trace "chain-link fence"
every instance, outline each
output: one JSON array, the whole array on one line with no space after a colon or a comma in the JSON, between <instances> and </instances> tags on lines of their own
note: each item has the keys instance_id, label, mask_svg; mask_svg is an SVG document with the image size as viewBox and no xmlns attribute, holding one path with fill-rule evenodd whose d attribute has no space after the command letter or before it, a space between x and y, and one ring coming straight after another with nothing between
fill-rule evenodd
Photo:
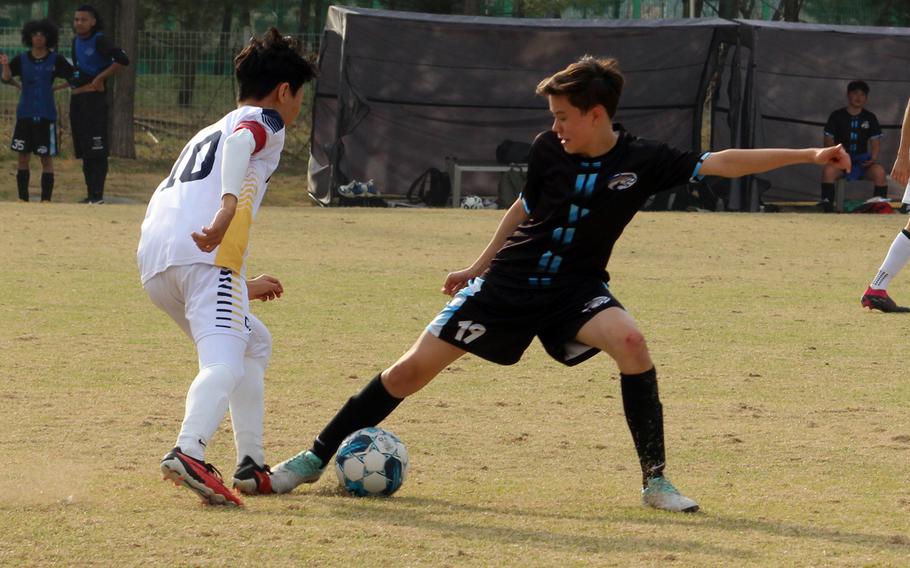
<instances>
[{"instance_id":1,"label":"chain-link fence","mask_svg":"<svg viewBox=\"0 0 910 568\"><path fill-rule=\"evenodd\" d=\"M157 155L156 147L162 146L163 153L170 152L169 141L181 144L202 127L217 120L236 105L236 87L232 62L234 56L248 40L249 34L235 33L226 34L209 32L143 31L138 33L136 53L128 54L137 72L134 118L137 146L147 149L145 155ZM0 131L11 132L20 91L6 85L0 85ZM0 28L0 51L12 57L27 50L21 44L21 33L19 28ZM308 139L308 126L289 130L286 153L303 157ZM69 126L69 95L66 89L55 94L58 110L58 124L61 131L67 131ZM72 32L61 30L59 52L70 57ZM318 37L303 38L310 47L318 44ZM301 121L309 121L310 113L307 107L301 112ZM60 136L62 147L66 151L69 136ZM311 97L307 96L305 105L310 105Z\"/></svg>"}]
</instances>

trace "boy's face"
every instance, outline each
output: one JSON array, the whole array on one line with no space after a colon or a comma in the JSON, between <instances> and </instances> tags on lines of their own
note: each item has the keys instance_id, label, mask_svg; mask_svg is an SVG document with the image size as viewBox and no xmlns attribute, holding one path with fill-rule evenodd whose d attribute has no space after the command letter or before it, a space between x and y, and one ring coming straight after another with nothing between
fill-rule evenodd
<instances>
[{"instance_id":1,"label":"boy's face","mask_svg":"<svg viewBox=\"0 0 910 568\"><path fill-rule=\"evenodd\" d=\"M277 110L282 117L286 125L292 125L297 118L300 112L304 97L304 89L302 85L297 91L296 94L292 92L288 83L282 83L277 87L278 93Z\"/></svg>"},{"instance_id":2,"label":"boy's face","mask_svg":"<svg viewBox=\"0 0 910 568\"><path fill-rule=\"evenodd\" d=\"M46 37L41 31L37 31L32 33L30 37L32 47L41 49L46 47Z\"/></svg>"},{"instance_id":3,"label":"boy's face","mask_svg":"<svg viewBox=\"0 0 910 568\"><path fill-rule=\"evenodd\" d=\"M600 127L603 123L611 126L610 120L604 120L606 114L599 106L584 112L570 103L566 95L548 95L550 111L554 118L551 130L557 134L566 152L571 154L594 155L589 152L596 147L600 132Z\"/></svg>"},{"instance_id":4,"label":"boy's face","mask_svg":"<svg viewBox=\"0 0 910 568\"><path fill-rule=\"evenodd\" d=\"M856 89L848 92L847 95L848 104L853 107L858 108L864 108L867 101L868 96L862 89Z\"/></svg>"},{"instance_id":5,"label":"boy's face","mask_svg":"<svg viewBox=\"0 0 910 568\"><path fill-rule=\"evenodd\" d=\"M95 25L96 21L94 17L90 12L80 11L76 11L74 15L73 26L74 31L77 35L84 36L90 33L92 27Z\"/></svg>"}]
</instances>

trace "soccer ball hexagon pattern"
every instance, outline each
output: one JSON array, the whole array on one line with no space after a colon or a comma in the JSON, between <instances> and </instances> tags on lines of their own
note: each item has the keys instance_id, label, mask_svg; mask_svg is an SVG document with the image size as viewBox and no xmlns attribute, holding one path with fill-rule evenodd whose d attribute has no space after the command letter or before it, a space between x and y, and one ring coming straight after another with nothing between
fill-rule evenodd
<instances>
[{"instance_id":1,"label":"soccer ball hexagon pattern","mask_svg":"<svg viewBox=\"0 0 910 568\"><path fill-rule=\"evenodd\" d=\"M336 455L336 474L341 485L349 493L356 496L390 496L400 488L406 477L408 466L408 453L406 447L395 434L378 427L367 427L354 432L343 441Z\"/></svg>"}]
</instances>

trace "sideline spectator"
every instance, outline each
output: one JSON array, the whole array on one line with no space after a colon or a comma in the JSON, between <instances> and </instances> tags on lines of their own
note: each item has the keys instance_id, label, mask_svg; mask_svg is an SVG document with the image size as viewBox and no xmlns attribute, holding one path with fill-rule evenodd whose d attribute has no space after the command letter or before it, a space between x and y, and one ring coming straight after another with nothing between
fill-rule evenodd
<instances>
[{"instance_id":1,"label":"sideline spectator","mask_svg":"<svg viewBox=\"0 0 910 568\"><path fill-rule=\"evenodd\" d=\"M72 47L73 62L76 68L72 82L75 88L70 101L70 116L74 147L76 157L83 160L83 171L87 189L87 196L81 203L103 204L104 185L108 169L108 135L107 104L105 96L105 79L130 62L126 53L101 32L103 23L97 11L92 6L85 4L77 8L74 15L73 26L75 34Z\"/></svg>"},{"instance_id":2,"label":"sideline spectator","mask_svg":"<svg viewBox=\"0 0 910 568\"><path fill-rule=\"evenodd\" d=\"M833 212L835 197L835 182L845 175L847 180L867 179L874 182L874 197L887 198L887 186L885 170L878 162L882 132L876 115L865 109L870 89L867 83L861 80L856 80L848 83L846 97L848 106L832 111L824 128L824 146L842 145L851 157L852 170L846 173L830 163L826 165L822 169L820 207L826 212Z\"/></svg>"},{"instance_id":3,"label":"sideline spectator","mask_svg":"<svg viewBox=\"0 0 910 568\"><path fill-rule=\"evenodd\" d=\"M59 34L58 27L47 19L29 21L23 26L21 34L23 44L29 51L15 56L11 61L6 54L0 54L3 82L14 85L21 90L16 113L16 121L10 149L18 153L17 170L17 183L19 200L29 202L30 154L39 155L42 166L41 187L41 202L51 202L54 183L53 158L58 152L56 123L57 115L53 92L58 89L67 88L69 84L53 85L55 78L71 79L74 69L65 58L56 52ZM13 76L21 77L21 84L14 82Z\"/></svg>"}]
</instances>

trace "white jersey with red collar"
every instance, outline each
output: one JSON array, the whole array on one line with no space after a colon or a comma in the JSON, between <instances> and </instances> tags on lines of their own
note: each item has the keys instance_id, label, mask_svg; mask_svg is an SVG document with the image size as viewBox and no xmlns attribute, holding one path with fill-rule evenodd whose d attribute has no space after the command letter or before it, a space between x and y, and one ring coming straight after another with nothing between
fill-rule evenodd
<instances>
[{"instance_id":1,"label":"white jersey with red collar","mask_svg":"<svg viewBox=\"0 0 910 568\"><path fill-rule=\"evenodd\" d=\"M223 117L220 121L201 130L187 143L166 179L161 182L151 198L141 229L141 235L137 254L142 283L170 267L198 263L214 265L230 269L245 277L245 262L251 225L261 204L270 177L278 165L285 138L284 123L277 111L253 106L242 106ZM221 171L224 140L238 129L247 129L253 134L255 145L238 198L236 213L222 242L213 252L202 252L196 245L190 234L210 224L221 205L222 193Z\"/></svg>"}]
</instances>

